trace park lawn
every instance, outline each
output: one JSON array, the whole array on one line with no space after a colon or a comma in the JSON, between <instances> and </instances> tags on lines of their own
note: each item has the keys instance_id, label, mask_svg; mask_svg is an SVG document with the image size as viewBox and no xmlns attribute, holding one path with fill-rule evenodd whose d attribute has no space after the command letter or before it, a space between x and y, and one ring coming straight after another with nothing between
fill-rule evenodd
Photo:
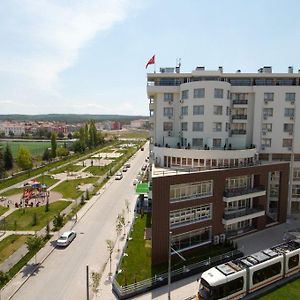
<instances>
[{"instance_id":1,"label":"park lawn","mask_svg":"<svg viewBox=\"0 0 300 300\"><path fill-rule=\"evenodd\" d=\"M56 215L66 208L72 202L68 201L58 201L53 203L49 204L49 211L45 213L45 206L35 207L21 208L15 211L9 215L5 218L5 225L2 220L1 227L5 227L6 230L21 230L36 231L46 226L47 222L52 220L55 215ZM32 226L32 222L34 213L36 213L37 217L37 224L34 226ZM16 220L16 225L15 223Z\"/></svg>"},{"instance_id":2,"label":"park lawn","mask_svg":"<svg viewBox=\"0 0 300 300\"><path fill-rule=\"evenodd\" d=\"M29 235L11 235L0 241L0 263L4 262L7 258L11 255L23 245L24 245Z\"/></svg>"},{"instance_id":3,"label":"park lawn","mask_svg":"<svg viewBox=\"0 0 300 300\"><path fill-rule=\"evenodd\" d=\"M62 194L63 198L72 199L76 199L82 195L83 193L83 191L79 190L76 189L77 186L81 184L94 183L100 178L96 177L89 177L87 178L76 179L68 180L64 181L54 188L52 191L58 192Z\"/></svg>"},{"instance_id":4,"label":"park lawn","mask_svg":"<svg viewBox=\"0 0 300 300\"><path fill-rule=\"evenodd\" d=\"M48 175L42 175L36 178L36 179L38 182L46 184L47 187L49 187L53 185L54 184L60 180L56 179L55 179Z\"/></svg>"},{"instance_id":5,"label":"park lawn","mask_svg":"<svg viewBox=\"0 0 300 300\"><path fill-rule=\"evenodd\" d=\"M90 173L94 175L95 176L102 176L111 169L113 163L111 163L105 166L99 167L101 166L92 166L88 167L85 171Z\"/></svg>"},{"instance_id":6,"label":"park lawn","mask_svg":"<svg viewBox=\"0 0 300 300\"><path fill-rule=\"evenodd\" d=\"M283 286L264 296L258 299L263 300L279 300L277 299L291 300L300 299L300 279L296 279L291 282L288 283Z\"/></svg>"},{"instance_id":7,"label":"park lawn","mask_svg":"<svg viewBox=\"0 0 300 300\"><path fill-rule=\"evenodd\" d=\"M49 173L53 174L57 174L67 172L75 172L79 171L84 168L82 165L78 165L70 164L69 165L62 167L56 169L49 172Z\"/></svg>"},{"instance_id":8,"label":"park lawn","mask_svg":"<svg viewBox=\"0 0 300 300\"><path fill-rule=\"evenodd\" d=\"M0 196L2 196L6 197L22 193L23 191L23 189L21 188L14 188L10 189L0 194Z\"/></svg>"},{"instance_id":9,"label":"park lawn","mask_svg":"<svg viewBox=\"0 0 300 300\"><path fill-rule=\"evenodd\" d=\"M5 213L8 209L8 208L1 205L0 206L0 216Z\"/></svg>"}]
</instances>

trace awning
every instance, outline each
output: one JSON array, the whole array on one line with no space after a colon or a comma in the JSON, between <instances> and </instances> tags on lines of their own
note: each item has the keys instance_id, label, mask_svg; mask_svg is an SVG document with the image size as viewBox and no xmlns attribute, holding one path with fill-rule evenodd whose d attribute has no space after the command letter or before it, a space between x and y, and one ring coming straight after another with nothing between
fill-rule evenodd
<instances>
[{"instance_id":1,"label":"awning","mask_svg":"<svg viewBox=\"0 0 300 300\"><path fill-rule=\"evenodd\" d=\"M141 194L147 194L149 192L149 188L148 183L139 183L138 185L137 183L136 189L136 193Z\"/></svg>"}]
</instances>

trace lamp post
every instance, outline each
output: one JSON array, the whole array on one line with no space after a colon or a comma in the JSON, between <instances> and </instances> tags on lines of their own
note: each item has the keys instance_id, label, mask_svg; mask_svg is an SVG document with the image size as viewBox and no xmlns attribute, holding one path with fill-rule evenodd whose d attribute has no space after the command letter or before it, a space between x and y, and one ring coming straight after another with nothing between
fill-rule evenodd
<instances>
[{"instance_id":1,"label":"lamp post","mask_svg":"<svg viewBox=\"0 0 300 300\"><path fill-rule=\"evenodd\" d=\"M168 251L169 249L168 256L168 300L171 300L171 243L172 237L172 233L170 230L169 235L169 244Z\"/></svg>"}]
</instances>

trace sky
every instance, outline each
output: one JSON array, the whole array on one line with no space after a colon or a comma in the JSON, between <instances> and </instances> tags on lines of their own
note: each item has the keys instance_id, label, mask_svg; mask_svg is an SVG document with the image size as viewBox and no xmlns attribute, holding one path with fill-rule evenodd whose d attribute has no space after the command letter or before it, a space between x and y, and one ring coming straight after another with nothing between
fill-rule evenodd
<instances>
[{"instance_id":1,"label":"sky","mask_svg":"<svg viewBox=\"0 0 300 300\"><path fill-rule=\"evenodd\" d=\"M300 25L299 21L300 1L296 0L225 0L92 0L0 0L0 114L15 114L70 113L148 115L148 103L146 91L146 73L154 70L152 65L145 71L145 65L152 55L156 54L156 71L161 67L175 67L177 57L182 59L181 72L190 72L197 66L204 66L208 69L215 70L222 65L225 72L233 72L239 69L243 72L256 72L261 67L267 65L273 66L273 72L287 72L288 66L293 66L296 71L300 68Z\"/></svg>"}]
</instances>

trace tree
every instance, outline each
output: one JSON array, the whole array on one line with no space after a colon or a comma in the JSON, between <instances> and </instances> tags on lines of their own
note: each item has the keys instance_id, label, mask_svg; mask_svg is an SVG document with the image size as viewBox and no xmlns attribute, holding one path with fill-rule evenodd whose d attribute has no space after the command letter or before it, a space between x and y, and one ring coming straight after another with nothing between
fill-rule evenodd
<instances>
[{"instance_id":1,"label":"tree","mask_svg":"<svg viewBox=\"0 0 300 300\"><path fill-rule=\"evenodd\" d=\"M53 223L54 229L57 230L61 227L62 227L63 223L63 217L59 212L55 217L54 215Z\"/></svg>"},{"instance_id":2,"label":"tree","mask_svg":"<svg viewBox=\"0 0 300 300\"><path fill-rule=\"evenodd\" d=\"M55 158L56 156L57 143L56 138L56 134L53 132L51 135L51 154L52 158Z\"/></svg>"},{"instance_id":3,"label":"tree","mask_svg":"<svg viewBox=\"0 0 300 300\"><path fill-rule=\"evenodd\" d=\"M50 159L50 153L48 148L46 148L43 154L42 159L44 161L49 161Z\"/></svg>"},{"instance_id":4,"label":"tree","mask_svg":"<svg viewBox=\"0 0 300 300\"><path fill-rule=\"evenodd\" d=\"M13 157L10 146L7 143L6 145L3 157L4 162L4 166L5 170L11 170L13 167Z\"/></svg>"},{"instance_id":5,"label":"tree","mask_svg":"<svg viewBox=\"0 0 300 300\"><path fill-rule=\"evenodd\" d=\"M120 251L119 242L119 236L121 235L122 229L122 224L120 222L119 218L117 218L116 223L116 228L115 228L117 236L118 244L118 252Z\"/></svg>"},{"instance_id":6,"label":"tree","mask_svg":"<svg viewBox=\"0 0 300 300\"><path fill-rule=\"evenodd\" d=\"M50 225L48 220L47 222L45 230L46 232L46 237L49 238L50 234Z\"/></svg>"},{"instance_id":7,"label":"tree","mask_svg":"<svg viewBox=\"0 0 300 300\"><path fill-rule=\"evenodd\" d=\"M5 176L5 164L3 158L2 150L0 147L0 178L4 178Z\"/></svg>"},{"instance_id":8,"label":"tree","mask_svg":"<svg viewBox=\"0 0 300 300\"><path fill-rule=\"evenodd\" d=\"M67 139L72 139L73 137L72 133L68 133L67 137L69 138Z\"/></svg>"},{"instance_id":9,"label":"tree","mask_svg":"<svg viewBox=\"0 0 300 300\"><path fill-rule=\"evenodd\" d=\"M77 153L82 153L86 150L85 149L84 143L79 140L77 142L76 140L73 144L73 151Z\"/></svg>"},{"instance_id":10,"label":"tree","mask_svg":"<svg viewBox=\"0 0 300 300\"><path fill-rule=\"evenodd\" d=\"M31 252L35 253L35 264L37 264L36 254L38 250L42 247L43 243L43 237L39 237L36 235L28 237L26 243L28 251Z\"/></svg>"},{"instance_id":11,"label":"tree","mask_svg":"<svg viewBox=\"0 0 300 300\"><path fill-rule=\"evenodd\" d=\"M64 137L64 133L63 132L59 132L58 134L58 138L63 139Z\"/></svg>"},{"instance_id":12,"label":"tree","mask_svg":"<svg viewBox=\"0 0 300 300\"><path fill-rule=\"evenodd\" d=\"M86 123L84 127L84 142L85 146L88 146L89 144L89 135L88 124Z\"/></svg>"},{"instance_id":13,"label":"tree","mask_svg":"<svg viewBox=\"0 0 300 300\"><path fill-rule=\"evenodd\" d=\"M124 237L125 235L125 224L126 226L125 220L125 216L124 216L125 214L123 209L122 212L122 213L118 215L118 217L119 221L123 228L124 232Z\"/></svg>"},{"instance_id":14,"label":"tree","mask_svg":"<svg viewBox=\"0 0 300 300\"><path fill-rule=\"evenodd\" d=\"M99 291L99 286L102 275L100 272L94 272L94 270L91 274L91 279L92 283L91 285L93 293L97 296L97 294Z\"/></svg>"},{"instance_id":15,"label":"tree","mask_svg":"<svg viewBox=\"0 0 300 300\"><path fill-rule=\"evenodd\" d=\"M110 268L109 277L112 275L111 268L111 261L114 245L114 244L112 240L106 240L107 249L109 253Z\"/></svg>"},{"instance_id":16,"label":"tree","mask_svg":"<svg viewBox=\"0 0 300 300\"><path fill-rule=\"evenodd\" d=\"M129 219L130 209L130 204L128 199L125 199L125 204L127 213L128 223L130 223Z\"/></svg>"},{"instance_id":17,"label":"tree","mask_svg":"<svg viewBox=\"0 0 300 300\"><path fill-rule=\"evenodd\" d=\"M85 192L86 196L85 194L85 199L88 200L90 199L89 191L90 190L86 189L86 194Z\"/></svg>"},{"instance_id":18,"label":"tree","mask_svg":"<svg viewBox=\"0 0 300 300\"><path fill-rule=\"evenodd\" d=\"M93 148L97 145L97 131L94 121L90 121L89 126L89 145L92 149Z\"/></svg>"},{"instance_id":19,"label":"tree","mask_svg":"<svg viewBox=\"0 0 300 300\"><path fill-rule=\"evenodd\" d=\"M83 205L84 205L85 201L85 198L83 193L81 196L80 204Z\"/></svg>"},{"instance_id":20,"label":"tree","mask_svg":"<svg viewBox=\"0 0 300 300\"><path fill-rule=\"evenodd\" d=\"M56 155L59 157L67 156L69 154L69 150L68 149L63 147L59 147L56 152Z\"/></svg>"},{"instance_id":21,"label":"tree","mask_svg":"<svg viewBox=\"0 0 300 300\"><path fill-rule=\"evenodd\" d=\"M28 149L22 145L21 145L19 149L16 157L16 161L19 167L23 170L27 170L32 168L33 166L32 158L30 153Z\"/></svg>"}]
</instances>

